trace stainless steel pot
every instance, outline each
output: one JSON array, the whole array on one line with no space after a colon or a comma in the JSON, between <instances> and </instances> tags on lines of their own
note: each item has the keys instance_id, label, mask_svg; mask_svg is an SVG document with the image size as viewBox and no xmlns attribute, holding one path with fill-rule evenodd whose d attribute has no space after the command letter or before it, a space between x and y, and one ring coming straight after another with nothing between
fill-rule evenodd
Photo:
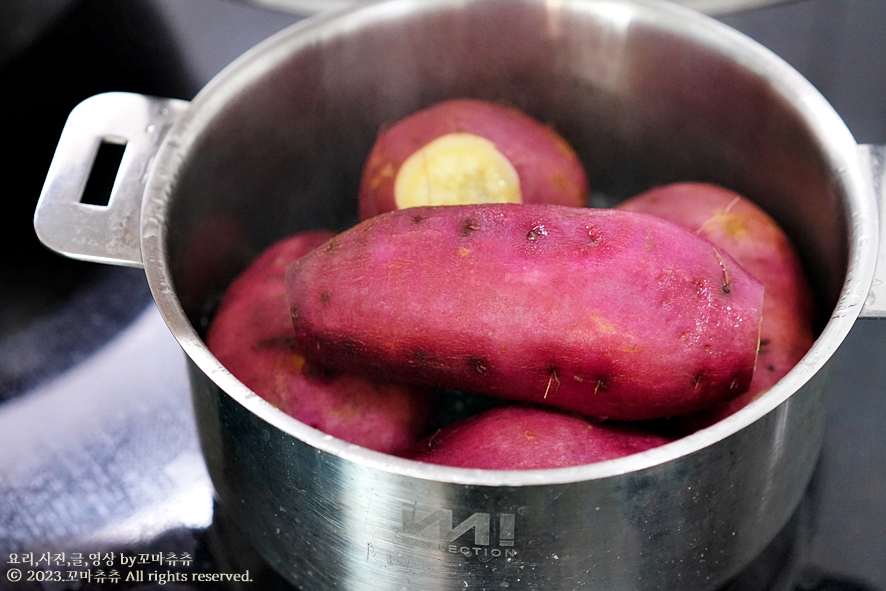
<instances>
[{"instance_id":1,"label":"stainless steel pot","mask_svg":"<svg viewBox=\"0 0 886 591\"><path fill-rule=\"evenodd\" d=\"M144 267L159 310L188 356L200 439L219 500L262 555L291 582L306 589L403 590L426 589L713 589L747 565L783 526L804 492L821 447L829 360L859 317L886 315L879 232L886 148L857 145L840 118L808 82L768 50L707 17L667 3L648 0L393 0L317 16L282 32L248 52L214 79L191 103L127 94L98 95L77 106L65 127L34 218L37 232L49 247L76 258ZM200 340L208 314L230 281L263 248L284 235L311 228L343 229L356 222L356 190L362 162L381 124L443 99L462 96L506 101L557 127L579 152L601 203L610 203L657 184L678 180L715 181L745 194L774 215L798 246L816 290L822 315L819 338L800 364L765 395L730 418L674 443L632 457L567 469L510 472L458 469L421 464L369 451L315 431L272 407L229 375ZM102 207L79 202L99 142L128 144L109 206Z\"/></svg>"},{"instance_id":2,"label":"stainless steel pot","mask_svg":"<svg viewBox=\"0 0 886 591\"><path fill-rule=\"evenodd\" d=\"M340 9L344 7L353 5L362 0L241 0L244 2L268 9L299 15L310 15L326 10ZM707 14L715 15L726 14L775 5L793 0L670 0L670 1Z\"/></svg>"}]
</instances>

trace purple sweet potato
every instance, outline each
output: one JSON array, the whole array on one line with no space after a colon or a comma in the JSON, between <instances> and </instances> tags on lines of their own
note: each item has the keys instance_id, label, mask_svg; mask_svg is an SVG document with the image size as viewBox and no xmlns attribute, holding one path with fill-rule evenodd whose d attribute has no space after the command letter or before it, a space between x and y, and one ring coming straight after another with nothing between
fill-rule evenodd
<instances>
[{"instance_id":1,"label":"purple sweet potato","mask_svg":"<svg viewBox=\"0 0 886 591\"><path fill-rule=\"evenodd\" d=\"M671 438L631 424L597 423L578 416L550 409L514 405L495 408L447 426L419 444L409 458L425 462L456 467L505 470L556 468L588 464L635 454L671 442Z\"/></svg>"},{"instance_id":2,"label":"purple sweet potato","mask_svg":"<svg viewBox=\"0 0 886 591\"><path fill-rule=\"evenodd\" d=\"M814 339L814 296L796 250L785 233L767 213L743 196L716 185L700 183L675 183L650 190L621 204L619 209L656 215L692 230L705 237L732 257L763 284L765 291L760 337L761 341L756 370L748 392L707 415L702 423L709 424L733 413L761 395L791 370L812 346Z\"/></svg>"},{"instance_id":3,"label":"purple sweet potato","mask_svg":"<svg viewBox=\"0 0 886 591\"><path fill-rule=\"evenodd\" d=\"M403 209L367 219L290 265L286 279L296 339L307 358L326 365L382 377L550 405L597 418L640 420L672 416L714 406L745 391L751 381L756 356L763 291L759 282L708 241L676 225L650 215L554 205L490 204Z\"/></svg>"},{"instance_id":4,"label":"purple sweet potato","mask_svg":"<svg viewBox=\"0 0 886 591\"><path fill-rule=\"evenodd\" d=\"M444 101L401 120L381 132L366 161L360 186L359 203L361 219L397 209L416 206L480 203L552 203L577 206L587 205L588 185L584 170L574 151L556 131L516 109L489 102L470 99Z\"/></svg>"},{"instance_id":5,"label":"purple sweet potato","mask_svg":"<svg viewBox=\"0 0 886 591\"><path fill-rule=\"evenodd\" d=\"M294 340L284 285L285 269L291 262L333 236L332 232L317 231L303 233L276 243L264 251L229 287L211 324L206 339L208 348L233 375L262 398L304 423L344 440L378 451L396 454L406 451L424 434L430 411L429 394L423 390L318 368L305 361Z\"/></svg>"}]
</instances>

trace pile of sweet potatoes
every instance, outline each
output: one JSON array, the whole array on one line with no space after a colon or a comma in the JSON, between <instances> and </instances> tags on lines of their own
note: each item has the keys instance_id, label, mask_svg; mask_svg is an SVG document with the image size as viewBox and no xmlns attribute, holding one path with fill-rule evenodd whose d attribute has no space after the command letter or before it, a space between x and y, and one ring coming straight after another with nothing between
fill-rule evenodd
<instances>
[{"instance_id":1,"label":"pile of sweet potatoes","mask_svg":"<svg viewBox=\"0 0 886 591\"><path fill-rule=\"evenodd\" d=\"M385 129L368 156L360 189L360 223L340 234L311 231L272 246L231 285L207 333L207 345L232 374L269 402L307 424L352 443L425 462L486 469L552 468L601 461L648 450L737 411L782 378L808 350L814 338L812 292L793 246L773 219L748 200L717 185L686 183L657 188L608 210L587 207L588 182L577 155L554 130L511 108L474 100L445 101ZM444 391L456 390L497 401L492 409L442 425L433 411Z\"/></svg>"}]
</instances>

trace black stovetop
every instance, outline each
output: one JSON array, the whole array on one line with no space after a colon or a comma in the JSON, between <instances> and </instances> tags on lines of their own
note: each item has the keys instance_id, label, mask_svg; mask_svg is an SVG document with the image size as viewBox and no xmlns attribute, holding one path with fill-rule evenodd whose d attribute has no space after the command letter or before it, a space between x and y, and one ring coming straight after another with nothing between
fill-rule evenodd
<instances>
[{"instance_id":1,"label":"black stovetop","mask_svg":"<svg viewBox=\"0 0 886 591\"><path fill-rule=\"evenodd\" d=\"M142 271L75 262L46 251L34 236L31 218L64 118L77 102L100 91L121 90L189 100L223 66L260 40L300 18L227 0L69 0L58 18L12 55L0 54L0 99L14 156L2 159L11 211L0 217L0 348L0 589L205 589L223 584L174 581L175 573L248 573L253 582L239 587L257 589L289 589L246 545L215 504L194 429L183 355L155 309ZM825 447L816 473L801 507L775 541L728 589L877 590L886 591L886 391L886 321L860 320L835 359ZM793 64L826 95L861 143L886 143L886 3L875 0L805 0L718 17L755 38ZM11 581L12 570L59 572L61 581Z\"/></svg>"}]
</instances>

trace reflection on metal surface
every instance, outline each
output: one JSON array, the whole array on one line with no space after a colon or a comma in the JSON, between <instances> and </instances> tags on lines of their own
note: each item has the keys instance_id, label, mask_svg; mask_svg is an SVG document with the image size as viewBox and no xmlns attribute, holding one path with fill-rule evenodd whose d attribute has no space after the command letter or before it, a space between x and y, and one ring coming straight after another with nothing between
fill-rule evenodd
<instances>
[{"instance_id":1,"label":"reflection on metal surface","mask_svg":"<svg viewBox=\"0 0 886 591\"><path fill-rule=\"evenodd\" d=\"M293 14L302 15L309 15L321 12L327 10L339 9L354 4L360 0L244 0L246 3L270 9Z\"/></svg>"},{"instance_id":2,"label":"reflection on metal surface","mask_svg":"<svg viewBox=\"0 0 886 591\"><path fill-rule=\"evenodd\" d=\"M671 0L675 3L711 15L721 15L781 4L799 0Z\"/></svg>"},{"instance_id":3,"label":"reflection on metal surface","mask_svg":"<svg viewBox=\"0 0 886 591\"><path fill-rule=\"evenodd\" d=\"M299 15L310 15L324 11L342 8L360 2L360 0L241 0L247 3L266 8ZM670 0L673 2L704 13L714 15L721 15L790 2L798 0Z\"/></svg>"},{"instance_id":4,"label":"reflection on metal surface","mask_svg":"<svg viewBox=\"0 0 886 591\"><path fill-rule=\"evenodd\" d=\"M879 207L880 235L886 225L886 145L862 145L859 150L859 154L865 169L871 170L871 189L876 197ZM882 318L886 316L886 254L882 245L878 249L879 257L873 283L861 313L862 317Z\"/></svg>"}]
</instances>

